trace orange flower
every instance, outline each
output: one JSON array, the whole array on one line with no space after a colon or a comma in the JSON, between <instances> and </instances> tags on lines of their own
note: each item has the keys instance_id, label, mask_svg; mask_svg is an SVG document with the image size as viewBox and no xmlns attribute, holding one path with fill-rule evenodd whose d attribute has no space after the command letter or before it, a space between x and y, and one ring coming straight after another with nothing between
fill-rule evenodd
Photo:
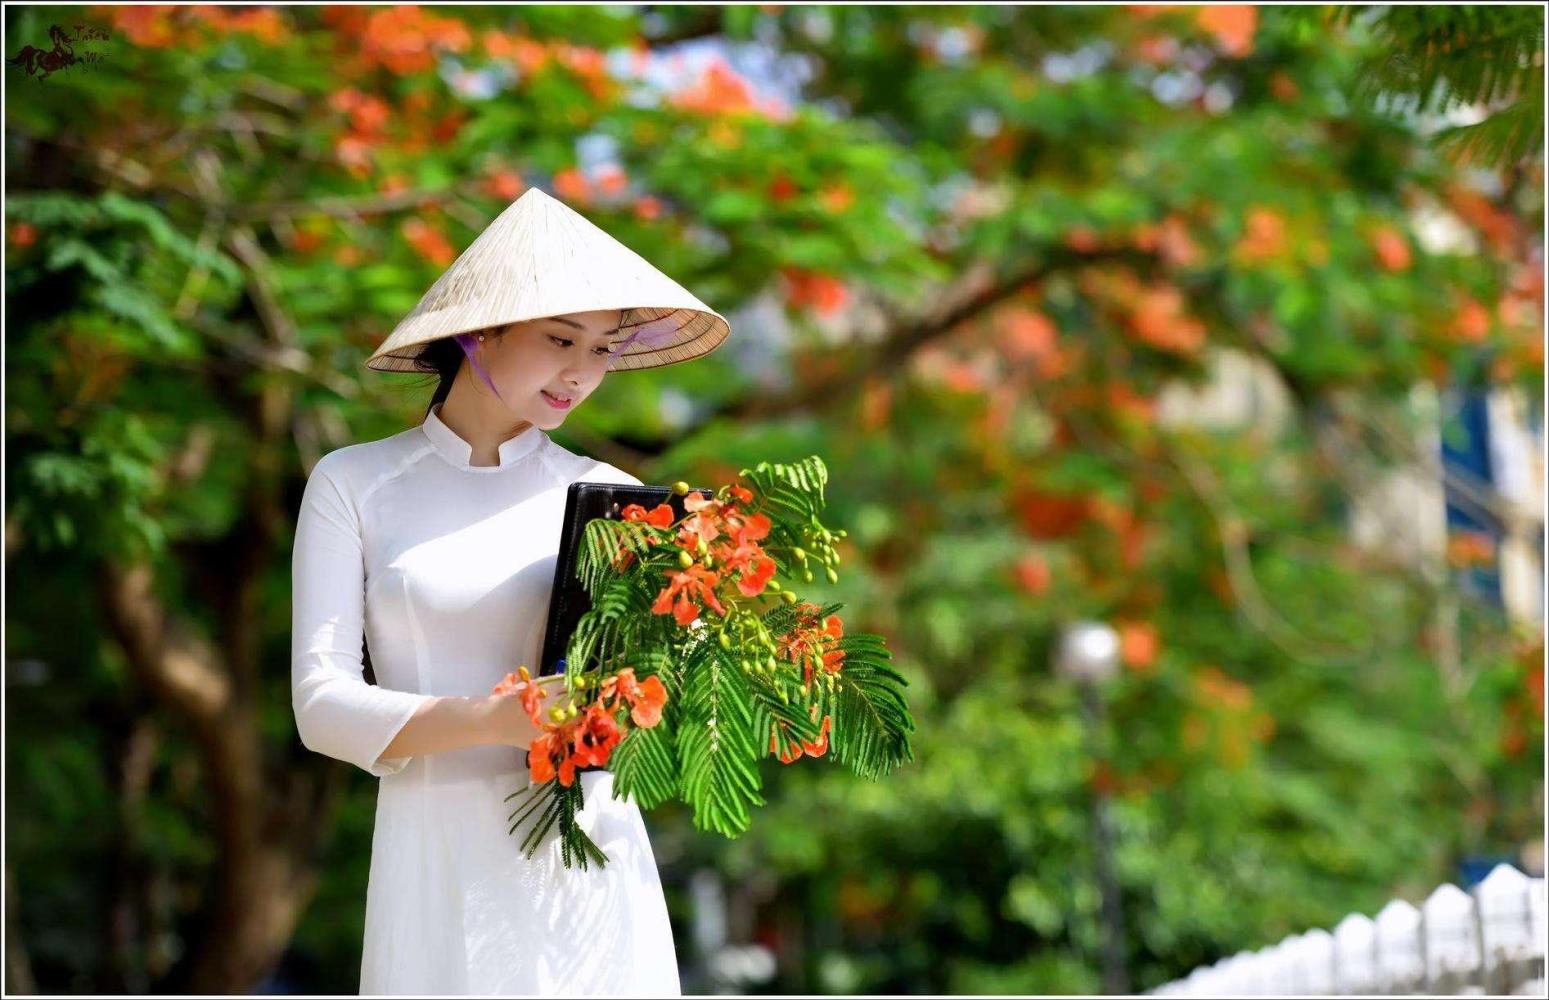
<instances>
[{"instance_id":1,"label":"orange flower","mask_svg":"<svg viewBox=\"0 0 1549 1000\"><path fill-rule=\"evenodd\" d=\"M519 673L509 673L495 685L492 693L498 695L518 695L525 710L536 724L541 724L539 716L541 702L548 694L529 674L526 667L522 666Z\"/></svg>"},{"instance_id":2,"label":"orange flower","mask_svg":"<svg viewBox=\"0 0 1549 1000\"><path fill-rule=\"evenodd\" d=\"M788 302L793 308L810 307L821 315L831 315L843 309L849 300L849 292L843 282L833 276L800 268L788 267L781 270L789 285Z\"/></svg>"},{"instance_id":3,"label":"orange flower","mask_svg":"<svg viewBox=\"0 0 1549 1000\"><path fill-rule=\"evenodd\" d=\"M1384 225L1375 229L1370 236L1372 247L1381 265L1385 270L1397 272L1407 270L1411 263L1411 255L1409 246L1402 233L1392 226Z\"/></svg>"},{"instance_id":4,"label":"orange flower","mask_svg":"<svg viewBox=\"0 0 1549 1000\"><path fill-rule=\"evenodd\" d=\"M1465 297L1461 305L1454 316L1447 331L1456 339L1468 342L1478 342L1485 339L1489 334L1491 323L1489 312L1481 303L1471 297Z\"/></svg>"},{"instance_id":5,"label":"orange flower","mask_svg":"<svg viewBox=\"0 0 1549 1000\"><path fill-rule=\"evenodd\" d=\"M1213 35L1223 52L1231 56L1244 57L1252 52L1257 22L1257 8L1253 5L1218 4L1206 6L1196 12L1196 22L1200 28Z\"/></svg>"},{"instance_id":6,"label":"orange flower","mask_svg":"<svg viewBox=\"0 0 1549 1000\"><path fill-rule=\"evenodd\" d=\"M819 735L815 741L792 741L790 746L784 751L780 750L776 731L771 728L770 753L777 755L783 764L789 764L805 755L813 757L822 757L828 748L831 717L825 713L820 725ZM779 729L788 732L789 727L782 723L778 723ZM815 704L811 707L810 716L815 717L817 709Z\"/></svg>"},{"instance_id":7,"label":"orange flower","mask_svg":"<svg viewBox=\"0 0 1549 1000\"><path fill-rule=\"evenodd\" d=\"M1121 659L1126 666L1138 673L1149 672L1154 666L1159 652L1159 640L1156 628L1152 623L1144 621L1127 621L1120 624L1119 630L1121 649Z\"/></svg>"},{"instance_id":8,"label":"orange flower","mask_svg":"<svg viewBox=\"0 0 1549 1000\"><path fill-rule=\"evenodd\" d=\"M401 227L406 239L422 257L439 266L448 266L457 255L455 249L442 231L421 219L411 218L404 221Z\"/></svg>"},{"instance_id":9,"label":"orange flower","mask_svg":"<svg viewBox=\"0 0 1549 1000\"><path fill-rule=\"evenodd\" d=\"M740 112L752 112L757 110L752 85L732 69L724 60L717 58L706 67L696 82L670 95L668 100L671 105L687 112L709 115L722 115Z\"/></svg>"},{"instance_id":10,"label":"orange flower","mask_svg":"<svg viewBox=\"0 0 1549 1000\"><path fill-rule=\"evenodd\" d=\"M735 515L728 517L730 543L714 547L713 554L725 574L738 573L737 585L743 596L752 597L761 593L777 569L775 562L765 554L758 541L767 536L771 523L765 514L753 514L745 517Z\"/></svg>"},{"instance_id":11,"label":"orange flower","mask_svg":"<svg viewBox=\"0 0 1549 1000\"><path fill-rule=\"evenodd\" d=\"M1234 251L1246 261L1268 260L1279 256L1287 250L1287 236L1284 216L1275 210L1262 206L1254 206L1248 211L1245 222L1245 233L1234 247Z\"/></svg>"},{"instance_id":12,"label":"orange flower","mask_svg":"<svg viewBox=\"0 0 1549 1000\"><path fill-rule=\"evenodd\" d=\"M598 188L605 194L613 196L621 194L627 186L628 179L626 174L619 166L610 166L599 172L597 179Z\"/></svg>"},{"instance_id":13,"label":"orange flower","mask_svg":"<svg viewBox=\"0 0 1549 1000\"><path fill-rule=\"evenodd\" d=\"M790 764L801 757L803 753L801 745L793 742L787 750L781 751L779 747L779 741L775 731L771 729L770 746L769 753L778 755L782 764ZM779 726L782 730L786 728L783 723Z\"/></svg>"},{"instance_id":14,"label":"orange flower","mask_svg":"<svg viewBox=\"0 0 1549 1000\"><path fill-rule=\"evenodd\" d=\"M579 723L572 736L575 762L581 766L605 766L613 748L622 740L622 732L611 712L599 703L593 702L579 718Z\"/></svg>"},{"instance_id":15,"label":"orange flower","mask_svg":"<svg viewBox=\"0 0 1549 1000\"><path fill-rule=\"evenodd\" d=\"M510 201L515 199L525 190L527 185L521 174L513 170L503 169L495 172L486 179L485 188L489 195L500 200Z\"/></svg>"},{"instance_id":16,"label":"orange flower","mask_svg":"<svg viewBox=\"0 0 1549 1000\"><path fill-rule=\"evenodd\" d=\"M844 213L854 202L854 191L846 184L841 183L825 186L821 192L819 198L825 209L830 212L836 214Z\"/></svg>"},{"instance_id":17,"label":"orange flower","mask_svg":"<svg viewBox=\"0 0 1549 1000\"><path fill-rule=\"evenodd\" d=\"M604 679L599 689L599 696L606 703L616 696L625 700L632 699L637 683L633 667L627 667Z\"/></svg>"},{"instance_id":18,"label":"orange flower","mask_svg":"<svg viewBox=\"0 0 1549 1000\"><path fill-rule=\"evenodd\" d=\"M631 720L640 728L651 728L660 721L662 707L665 703L667 695L660 678L655 675L649 676L642 681L637 681L633 667L627 667L605 679L600 687L600 697L606 705L615 697L631 706Z\"/></svg>"},{"instance_id":19,"label":"orange flower","mask_svg":"<svg viewBox=\"0 0 1549 1000\"><path fill-rule=\"evenodd\" d=\"M681 572L668 572L670 583L659 594L651 610L659 614L672 613L679 625L688 626L701 612L701 601L717 614L724 615L725 611L713 590L719 582L719 575L696 564Z\"/></svg>"},{"instance_id":20,"label":"orange flower","mask_svg":"<svg viewBox=\"0 0 1549 1000\"><path fill-rule=\"evenodd\" d=\"M838 640L843 637L843 629L842 620L836 615L830 615L824 621L824 645L828 647L822 654L822 661L825 669L831 673L836 672L841 668L845 655L842 649L837 648Z\"/></svg>"},{"instance_id":21,"label":"orange flower","mask_svg":"<svg viewBox=\"0 0 1549 1000\"><path fill-rule=\"evenodd\" d=\"M830 716L825 714L821 722L819 736L816 741L810 743L803 741L801 745L806 754L813 757L819 757L824 755L828 748L828 739L831 720Z\"/></svg>"},{"instance_id":22,"label":"orange flower","mask_svg":"<svg viewBox=\"0 0 1549 1000\"><path fill-rule=\"evenodd\" d=\"M589 199L591 192L590 184L586 177L578 170L573 168L567 168L555 174L552 182L555 190L564 200L583 202Z\"/></svg>"},{"instance_id":23,"label":"orange flower","mask_svg":"<svg viewBox=\"0 0 1549 1000\"><path fill-rule=\"evenodd\" d=\"M1040 596L1047 592L1052 581L1052 572L1046 560L1040 555L1030 553L1022 556L1015 565L1015 572L1017 584L1023 592L1033 596Z\"/></svg>"},{"instance_id":24,"label":"orange flower","mask_svg":"<svg viewBox=\"0 0 1549 1000\"><path fill-rule=\"evenodd\" d=\"M666 504L660 504L648 513L643 506L638 504L628 504L621 511L622 520L629 522L643 522L662 529L670 527L673 518L672 508ZM621 546L615 556L613 563L615 570L622 573L631 565L635 554L626 547ZM654 545L660 540L647 533L643 541L648 545Z\"/></svg>"},{"instance_id":25,"label":"orange flower","mask_svg":"<svg viewBox=\"0 0 1549 1000\"><path fill-rule=\"evenodd\" d=\"M803 664L803 684L811 684L813 658L818 659L828 673L835 673L841 669L845 653L836 647L843 634L842 620L836 615L831 615L819 622L817 616L818 606L809 602L802 602L796 606L797 619L792 628L776 640L776 655L792 662Z\"/></svg>"},{"instance_id":26,"label":"orange flower","mask_svg":"<svg viewBox=\"0 0 1549 1000\"><path fill-rule=\"evenodd\" d=\"M648 512L640 504L629 504L620 511L623 520L632 522L641 521L648 523L660 528L666 528L670 526L674 518L672 508L667 503L661 503Z\"/></svg>"},{"instance_id":27,"label":"orange flower","mask_svg":"<svg viewBox=\"0 0 1549 1000\"><path fill-rule=\"evenodd\" d=\"M678 544L686 549L696 549L701 540L707 545L721 535L722 512L720 503L705 497L697 491L692 491L685 496L685 508L692 516L686 517L678 531Z\"/></svg>"},{"instance_id":28,"label":"orange flower","mask_svg":"<svg viewBox=\"0 0 1549 1000\"><path fill-rule=\"evenodd\" d=\"M12 244L18 247L26 247L31 245L37 240L38 229L30 223L22 222L17 222L9 229L9 236Z\"/></svg>"},{"instance_id":29,"label":"orange flower","mask_svg":"<svg viewBox=\"0 0 1549 1000\"><path fill-rule=\"evenodd\" d=\"M636 697L632 701L630 717L634 724L642 728L652 728L660 721L662 709L666 700L666 691L659 677L653 675L648 677L638 685Z\"/></svg>"},{"instance_id":30,"label":"orange flower","mask_svg":"<svg viewBox=\"0 0 1549 1000\"><path fill-rule=\"evenodd\" d=\"M545 724L543 733L532 742L529 748L529 764L532 780L540 784L553 780L557 776L561 785L568 787L574 783L576 762L572 753L575 724L573 720L559 725Z\"/></svg>"},{"instance_id":31,"label":"orange flower","mask_svg":"<svg viewBox=\"0 0 1549 1000\"><path fill-rule=\"evenodd\" d=\"M782 173L769 184L768 193L771 199L777 202L785 201L799 193L799 189L793 180L788 176Z\"/></svg>"}]
</instances>

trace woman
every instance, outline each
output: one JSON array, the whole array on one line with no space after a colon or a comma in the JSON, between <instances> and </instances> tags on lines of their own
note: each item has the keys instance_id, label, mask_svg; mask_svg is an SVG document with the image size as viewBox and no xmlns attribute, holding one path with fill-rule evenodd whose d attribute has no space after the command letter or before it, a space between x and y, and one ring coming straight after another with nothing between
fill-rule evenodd
<instances>
[{"instance_id":1,"label":"woman","mask_svg":"<svg viewBox=\"0 0 1549 1000\"><path fill-rule=\"evenodd\" d=\"M379 776L360 985L361 994L681 994L672 933L651 846L637 805L611 797L611 771L583 771L583 827L610 859L605 867L566 869L555 835L528 861L509 832L507 796L529 782L523 750L538 733L516 697L489 692L520 664L537 673L567 487L578 480L639 484L633 475L559 447L546 434L595 391L608 370L655 367L699 357L725 341L727 322L676 283L560 202L533 188L501 214L439 279L366 363L377 370L435 372L441 378L421 425L389 437L337 449L316 463L303 494L293 554L292 706L302 743ZM376 684L363 680L367 649Z\"/></svg>"}]
</instances>

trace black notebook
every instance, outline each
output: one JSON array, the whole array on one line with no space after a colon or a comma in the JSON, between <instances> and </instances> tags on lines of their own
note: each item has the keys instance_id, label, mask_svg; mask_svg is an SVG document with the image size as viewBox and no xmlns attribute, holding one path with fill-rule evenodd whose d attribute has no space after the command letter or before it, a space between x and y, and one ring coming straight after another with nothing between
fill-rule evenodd
<instances>
[{"instance_id":1,"label":"black notebook","mask_svg":"<svg viewBox=\"0 0 1549 1000\"><path fill-rule=\"evenodd\" d=\"M590 609L590 599L577 577L576 566L586 523L596 518L621 519L621 510L630 504L639 504L648 511L663 503L670 504L675 521L685 515L684 496L676 494L669 487L578 481L569 485L551 594L539 675L558 673L570 639L582 615ZM694 490L702 495L713 495L713 490L701 488Z\"/></svg>"}]
</instances>

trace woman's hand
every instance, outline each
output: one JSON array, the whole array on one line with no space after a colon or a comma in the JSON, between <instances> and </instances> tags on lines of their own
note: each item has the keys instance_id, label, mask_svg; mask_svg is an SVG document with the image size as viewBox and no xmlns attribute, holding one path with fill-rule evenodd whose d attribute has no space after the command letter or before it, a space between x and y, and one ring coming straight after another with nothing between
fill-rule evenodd
<instances>
[{"instance_id":1,"label":"woman's hand","mask_svg":"<svg viewBox=\"0 0 1549 1000\"><path fill-rule=\"evenodd\" d=\"M515 694L488 695L484 707L487 742L491 743L518 746L525 751L542 732L524 708L520 696Z\"/></svg>"}]
</instances>

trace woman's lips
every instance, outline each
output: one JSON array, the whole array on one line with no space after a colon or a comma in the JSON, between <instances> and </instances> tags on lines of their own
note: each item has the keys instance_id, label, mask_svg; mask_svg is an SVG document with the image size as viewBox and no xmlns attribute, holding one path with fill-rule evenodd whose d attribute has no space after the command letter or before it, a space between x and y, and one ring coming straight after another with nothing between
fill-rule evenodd
<instances>
[{"instance_id":1,"label":"woman's lips","mask_svg":"<svg viewBox=\"0 0 1549 1000\"><path fill-rule=\"evenodd\" d=\"M551 407L558 409L568 409L572 404L573 400L560 401L551 395L546 391L541 391L547 402Z\"/></svg>"}]
</instances>

